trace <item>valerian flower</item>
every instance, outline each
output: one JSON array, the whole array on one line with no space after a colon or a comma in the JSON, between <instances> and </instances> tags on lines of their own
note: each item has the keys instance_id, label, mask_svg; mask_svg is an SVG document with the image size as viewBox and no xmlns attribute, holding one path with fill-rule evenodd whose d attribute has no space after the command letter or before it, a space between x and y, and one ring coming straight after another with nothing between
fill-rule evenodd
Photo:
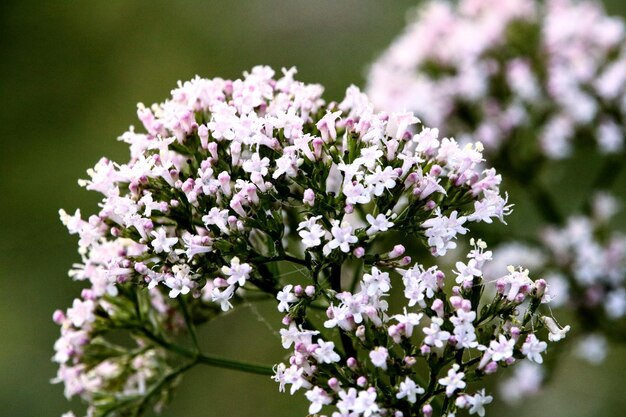
<instances>
[{"instance_id":1,"label":"valerian flower","mask_svg":"<svg viewBox=\"0 0 626 417\"><path fill-rule=\"evenodd\" d=\"M334 406L341 412L373 417L391 410L428 410L435 390L445 386L450 396L466 395L459 378L432 385L417 382L412 366L418 362L443 368L458 369L458 373L481 377L485 374L468 356L492 348L489 368L513 365L509 352L520 353L522 338L543 328L535 282L522 270L509 271L494 298L479 311L483 286L482 268L492 255L477 245L470 254L462 285L452 287L452 296L445 295L446 275L436 266L413 263L404 246L388 236L409 236L418 244L424 244L435 257L447 254L474 223L503 219L510 209L500 191L500 176L485 166L480 143L461 146L452 138L439 139L436 129L426 129L412 113L376 113L365 94L350 86L343 101L327 103L322 99L322 86L294 81L295 69L285 70L278 79L271 68L258 66L238 80L196 78L178 85L166 101L136 110L144 133L132 128L120 137L130 147L130 160L116 164L103 157L79 184L103 195L98 214L83 220L79 210L73 215L59 212L70 233L78 235L81 262L73 267L70 275L91 285L67 312L54 314L62 330L54 358L60 365L57 381L64 383L67 397L78 395L87 402L91 414L102 415L111 411L139 415L150 407L161 407L183 372L200 363L273 375L281 390L304 391L312 414ZM289 363L270 367L240 363L203 354L194 328L245 302L276 298L278 310L286 314L280 334L283 348L294 350ZM395 280L403 283L406 302L391 315L390 292ZM489 343L504 338L517 341L503 353ZM119 345L113 335L126 331L132 343ZM354 281L347 287L341 275L354 267ZM186 333L193 349L175 343L181 333ZM326 320L310 312L326 310ZM317 329L315 323L323 322L324 332ZM478 336L477 328L490 329ZM326 332L339 337L329 341ZM510 332L517 327L517 340Z\"/></svg>"}]
</instances>

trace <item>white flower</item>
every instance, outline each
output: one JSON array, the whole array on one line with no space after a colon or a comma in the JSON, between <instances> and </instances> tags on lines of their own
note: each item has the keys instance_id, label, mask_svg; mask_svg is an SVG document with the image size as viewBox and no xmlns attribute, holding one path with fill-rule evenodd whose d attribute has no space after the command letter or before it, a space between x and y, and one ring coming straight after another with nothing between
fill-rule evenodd
<instances>
[{"instance_id":1,"label":"white flower","mask_svg":"<svg viewBox=\"0 0 626 417\"><path fill-rule=\"evenodd\" d=\"M377 346L374 350L370 351L369 356L374 366L381 368L385 371L387 368L387 360L389 356L388 351L385 347Z\"/></svg>"},{"instance_id":2,"label":"white flower","mask_svg":"<svg viewBox=\"0 0 626 417\"><path fill-rule=\"evenodd\" d=\"M245 263L241 264L238 257L232 257L230 266L224 266L221 268L221 272L228 277L227 280L228 284L232 285L237 284L241 286L245 285L246 280L250 278L250 273L252 272L252 268L249 264Z\"/></svg>"},{"instance_id":3,"label":"white flower","mask_svg":"<svg viewBox=\"0 0 626 417\"><path fill-rule=\"evenodd\" d=\"M362 280L362 285L367 295L372 296L379 296L389 291L391 287L390 282L389 274L385 272L380 271L377 267L372 267L371 274L365 273Z\"/></svg>"},{"instance_id":4,"label":"white flower","mask_svg":"<svg viewBox=\"0 0 626 417\"><path fill-rule=\"evenodd\" d=\"M360 413L365 417L370 417L381 410L376 402L377 395L375 389L365 391L360 391L356 400L353 410L358 413Z\"/></svg>"},{"instance_id":5,"label":"white flower","mask_svg":"<svg viewBox=\"0 0 626 417\"><path fill-rule=\"evenodd\" d=\"M455 363L452 368L448 370L447 376L438 380L439 384L445 386L446 395L449 397L457 390L462 390L466 385L465 381L463 381L465 374L464 372L458 372L460 366Z\"/></svg>"},{"instance_id":6,"label":"white flower","mask_svg":"<svg viewBox=\"0 0 626 417\"><path fill-rule=\"evenodd\" d=\"M450 333L441 329L441 325L445 322L440 317L434 317L429 327L425 327L422 331L426 334L424 341L425 344L439 348L443 348L445 342L450 338Z\"/></svg>"},{"instance_id":7,"label":"white flower","mask_svg":"<svg viewBox=\"0 0 626 417\"><path fill-rule=\"evenodd\" d=\"M437 217L431 218L422 223L422 227L426 229L425 233L428 238L428 243L431 247L434 255L438 256L442 256L446 254L448 250L456 248L456 243L451 241L459 234L465 234L467 230L463 225L467 219L465 216L458 217L457 211L453 211L449 217L441 214L438 207L435 213Z\"/></svg>"},{"instance_id":8,"label":"white flower","mask_svg":"<svg viewBox=\"0 0 626 417\"><path fill-rule=\"evenodd\" d=\"M156 253L160 253L163 252L168 253L172 251L171 247L179 242L177 237L168 238L165 228L161 227L155 231L152 231L151 234L154 238L151 243Z\"/></svg>"},{"instance_id":9,"label":"white flower","mask_svg":"<svg viewBox=\"0 0 626 417\"><path fill-rule=\"evenodd\" d=\"M465 395L465 399L469 406L469 414L477 414L481 417L485 416L485 411L484 406L492 402L493 398L492 396L486 395L484 389L482 389L473 396Z\"/></svg>"},{"instance_id":10,"label":"white flower","mask_svg":"<svg viewBox=\"0 0 626 417\"><path fill-rule=\"evenodd\" d=\"M169 293L169 298L176 298L180 294L188 294L191 289L195 287L195 283L191 280L190 269L189 265L184 264L182 265L176 265L172 268L173 276L171 275L167 276L164 283L171 289Z\"/></svg>"},{"instance_id":11,"label":"white flower","mask_svg":"<svg viewBox=\"0 0 626 417\"><path fill-rule=\"evenodd\" d=\"M313 354L317 361L321 363L332 363L339 362L341 358L334 350L335 345L332 341L328 342L323 341L323 340L319 338L317 342L318 346L313 353Z\"/></svg>"},{"instance_id":12,"label":"white flower","mask_svg":"<svg viewBox=\"0 0 626 417\"><path fill-rule=\"evenodd\" d=\"M555 322L555 320L550 317L543 316L541 319L548 329L550 333L549 333L548 337L550 341L555 342L565 338L566 333L570 330L569 324L562 328Z\"/></svg>"},{"instance_id":13,"label":"white flower","mask_svg":"<svg viewBox=\"0 0 626 417\"><path fill-rule=\"evenodd\" d=\"M500 334L497 341L493 340L490 343L488 352L491 354L491 359L495 362L506 360L513 356L513 350L515 343L515 339L507 339L504 335Z\"/></svg>"},{"instance_id":14,"label":"white flower","mask_svg":"<svg viewBox=\"0 0 626 417\"><path fill-rule=\"evenodd\" d=\"M408 375L402 383L401 381L396 398L401 399L406 397L407 401L413 404L417 401L417 395L424 394L425 390L421 387L416 384Z\"/></svg>"},{"instance_id":15,"label":"white flower","mask_svg":"<svg viewBox=\"0 0 626 417\"><path fill-rule=\"evenodd\" d=\"M393 227L394 223L388 220L386 216L382 213L377 215L375 219L369 212L366 216L366 219L370 226L366 231L367 235L374 235L380 231L384 232L388 230Z\"/></svg>"},{"instance_id":16,"label":"white flower","mask_svg":"<svg viewBox=\"0 0 626 417\"><path fill-rule=\"evenodd\" d=\"M316 216L308 219L299 223L298 227L299 235L302 239L302 243L306 249L318 246L322 243L321 238L323 238L326 232L322 226L316 223L322 216Z\"/></svg>"},{"instance_id":17,"label":"white flower","mask_svg":"<svg viewBox=\"0 0 626 417\"><path fill-rule=\"evenodd\" d=\"M454 272L457 274L456 281L457 284L462 284L467 281L472 281L474 277L478 277L482 276L482 271L477 267L477 263L476 259L470 259L467 264L459 261L456 264L457 271Z\"/></svg>"},{"instance_id":18,"label":"white flower","mask_svg":"<svg viewBox=\"0 0 626 417\"><path fill-rule=\"evenodd\" d=\"M279 302L277 307L279 312L286 312L290 309L290 304L297 302L297 297L292 293L293 285L287 285L281 290L277 293L276 298Z\"/></svg>"}]
</instances>

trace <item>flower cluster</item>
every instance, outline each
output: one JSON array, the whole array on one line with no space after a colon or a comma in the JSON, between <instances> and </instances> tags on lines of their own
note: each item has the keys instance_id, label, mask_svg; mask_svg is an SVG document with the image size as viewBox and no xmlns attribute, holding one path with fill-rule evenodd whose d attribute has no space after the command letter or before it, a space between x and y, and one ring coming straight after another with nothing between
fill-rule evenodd
<instances>
[{"instance_id":1,"label":"flower cluster","mask_svg":"<svg viewBox=\"0 0 626 417\"><path fill-rule=\"evenodd\" d=\"M468 383L523 359L541 365L548 344L537 337L540 329L547 328L549 341L557 341L564 337L570 327L560 328L552 318L537 313L538 305L549 300L544 280L533 281L526 270L509 267L507 274L496 280L491 296L482 294L486 286L482 268L493 256L482 241L473 242L475 247L467 256L468 262L458 262L452 274L457 285L446 291L447 277L436 266L428 268L415 263L409 268L391 267L387 262L365 261L365 271L356 292L344 291L338 292L328 289L309 293L301 291L291 294L292 286L287 286L281 293L279 310L289 312L283 321L287 327L281 330L283 347L294 349L288 364L277 364L275 379L284 391L288 385L291 394L303 388L310 403L309 414L318 413L323 407L332 405L334 417L355 416L432 416L436 406L440 409L437 415L453 415L457 410L468 409L470 414L486 415L484 406L493 400L485 391L470 389ZM327 334L312 327L305 319L312 317L306 308L321 301L330 302L323 327L332 331ZM404 296L398 309L392 308L390 293L392 279L403 282ZM445 399L442 405L435 404L441 394ZM329 335L342 342L338 345L328 339Z\"/></svg>"},{"instance_id":2,"label":"flower cluster","mask_svg":"<svg viewBox=\"0 0 626 417\"><path fill-rule=\"evenodd\" d=\"M602 154L618 153L624 150L626 110L626 36L623 20L605 15L599 2L564 0L515 0L511 1L487 0L462 0L457 4L436 0L421 8L415 20L411 22L405 31L371 67L367 92L377 107L387 110L412 110L427 123L441 128L443 134L479 138L490 152L516 152L511 159L532 158L563 158L570 154L574 143L594 141Z\"/></svg>"},{"instance_id":3,"label":"flower cluster","mask_svg":"<svg viewBox=\"0 0 626 417\"><path fill-rule=\"evenodd\" d=\"M459 366L448 382L434 382L436 387L451 386L461 373L470 372L463 349L486 348L475 374L496 369L500 363L513 363L513 353L528 356L524 343L532 343L532 360L539 361L545 346L528 331L528 326L543 327L536 313L542 292L523 270L511 271L501 282L495 300L478 316L481 268L489 253L477 247L467 263L458 264L456 295L448 299L443 291L445 277L439 270L416 265L404 271L412 260L393 236L409 236L438 257L455 248L458 235L465 235L471 223L501 221L511 211L500 191L501 178L493 168L484 168L481 143L460 146L453 138L439 138L437 130L424 127L412 113L376 113L364 93L350 86L343 101L327 103L321 98L322 86L294 81L295 69L284 70L278 79L269 67L255 67L240 80L196 79L180 84L165 103L137 107L144 134L131 128L119 138L130 146L130 160L125 165L102 158L79 184L103 195L99 212L84 220L78 210L72 216L61 209L61 219L71 233L78 235L81 260L69 274L91 285L66 313L55 313L62 330L54 358L60 365L58 381L65 383L67 396L79 395L89 403L89 415L102 416L115 412L139 415L150 406L160 407L183 372L199 363L268 374L271 369L202 354L194 328L245 300L278 299L278 308L294 319L284 343L318 335L304 313L314 301L331 315L327 326L342 328L343 336L366 340L369 332L391 331L384 295L391 289L389 270L401 272L409 301L405 318L396 315L394 331L387 336L397 344L409 343L412 322L431 320L430 333L418 350L436 366L450 365L449 355L454 352ZM365 266L360 293L342 292L341 271L351 265ZM330 365L339 361L333 342L321 339L303 345L316 351L318 362ZM481 393L460 396L454 388L456 406L479 410L488 397ZM377 393L361 389L359 404L366 416L374 415ZM398 355L393 346L381 339L372 361L384 365L387 355ZM295 265L305 272L307 283L304 287L279 272ZM319 386L307 393L320 406L327 398ZM403 396L412 400L419 390L406 378ZM120 332L127 332L137 349L117 343ZM494 321L498 326L483 334L477 324ZM526 299L532 299L524 317L515 316ZM177 342L186 333L193 349ZM503 357L497 343L510 345Z\"/></svg>"}]
</instances>

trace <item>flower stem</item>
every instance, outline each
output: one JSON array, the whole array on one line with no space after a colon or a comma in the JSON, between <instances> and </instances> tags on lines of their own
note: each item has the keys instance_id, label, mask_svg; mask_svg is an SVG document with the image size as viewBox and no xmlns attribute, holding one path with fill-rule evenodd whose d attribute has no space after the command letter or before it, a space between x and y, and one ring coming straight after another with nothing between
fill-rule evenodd
<instances>
[{"instance_id":1,"label":"flower stem","mask_svg":"<svg viewBox=\"0 0 626 417\"><path fill-rule=\"evenodd\" d=\"M141 326L138 330L149 339L164 348L179 355L193 360L199 363L227 369L237 370L245 372L263 375L273 375L274 373L271 367L267 365L238 361L192 351L184 347L166 340L156 335Z\"/></svg>"}]
</instances>

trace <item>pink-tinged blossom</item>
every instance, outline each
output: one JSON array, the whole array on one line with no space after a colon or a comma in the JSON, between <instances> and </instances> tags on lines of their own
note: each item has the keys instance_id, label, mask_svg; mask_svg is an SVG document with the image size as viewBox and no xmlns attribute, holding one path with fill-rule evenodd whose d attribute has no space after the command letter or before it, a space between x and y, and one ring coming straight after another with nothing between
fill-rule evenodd
<instances>
[{"instance_id":1,"label":"pink-tinged blossom","mask_svg":"<svg viewBox=\"0 0 626 417\"><path fill-rule=\"evenodd\" d=\"M91 286L83 291L81 303L54 317L61 327L61 336L55 347L55 360L60 364L58 381L64 383L67 395L79 395L100 413L94 398L130 398L119 412L129 412L147 393L155 392L153 400L161 404L171 385L152 391L170 371L176 354L156 339L173 340L191 324L200 324L256 297L271 294L283 316L280 336L283 347L291 351L285 364L274 367L279 390L304 391L313 414L326 407L343 417L401 416L398 406L434 401L414 382L434 355L449 363L462 348L476 356L485 346L477 345L476 334L486 335L485 344L493 341L493 333L511 338L532 333L540 315L530 303L530 324L513 329L507 324L513 319L509 303L499 303L487 321L476 321L476 308L502 298L474 301L471 288L455 286L444 291L445 274L425 259L424 264L414 263L399 242L377 242L376 235L387 231L414 236L417 243L425 241L436 256L446 254L472 223L505 216L506 199L500 196L500 175L485 166L482 145L439 138L437 129L426 129L411 112L377 113L365 95L351 86L340 103L325 103L321 86L294 81L295 69L285 70L281 79L269 67L255 67L238 80L196 78L178 85L167 100L137 111L146 132L130 130L121 136L132 154L127 164L101 160L83 184L103 194L99 212L83 220L79 214L59 213L71 233L79 234L80 263L72 267L71 276ZM112 356L95 365L85 353L98 346L109 331L123 326L132 327L140 357ZM470 270L480 270L491 258L483 247L474 247L465 266L480 285L489 285ZM513 291L535 300L547 290L544 281L536 281ZM324 339L311 325L311 308L326 310ZM401 375L392 390L382 388L376 375L386 372ZM474 96L482 88L472 73L463 80L467 96ZM402 278L405 297L398 298L392 288L396 271ZM484 373L494 373L499 367L491 360ZM124 384L108 383L124 374ZM465 372L478 369L474 362ZM356 274L348 287L350 271Z\"/></svg>"},{"instance_id":2,"label":"pink-tinged blossom","mask_svg":"<svg viewBox=\"0 0 626 417\"><path fill-rule=\"evenodd\" d=\"M226 266L226 265L221 268L221 272L227 277L227 282L231 285L238 284L239 286L243 286L249 278L252 271L252 267L246 263L240 263L240 259L237 257L233 257L230 262L230 266Z\"/></svg>"},{"instance_id":3,"label":"pink-tinged blossom","mask_svg":"<svg viewBox=\"0 0 626 417\"><path fill-rule=\"evenodd\" d=\"M324 390L318 387L313 387L312 390L307 391L305 395L311 404L308 410L309 414L314 414L320 411L323 406L331 403L332 399Z\"/></svg>"},{"instance_id":4,"label":"pink-tinged blossom","mask_svg":"<svg viewBox=\"0 0 626 417\"><path fill-rule=\"evenodd\" d=\"M424 344L438 348L443 348L445 344L450 338L451 334L447 331L440 329L444 322L442 318L435 317L431 319L431 323L429 327L424 327L423 331L426 336L424 339Z\"/></svg>"},{"instance_id":5,"label":"pink-tinged blossom","mask_svg":"<svg viewBox=\"0 0 626 417\"><path fill-rule=\"evenodd\" d=\"M78 328L85 326L87 324L94 322L96 318L94 313L95 307L95 303L91 300L86 300L74 299L72 307L68 309L67 313L67 317L74 326Z\"/></svg>"},{"instance_id":6,"label":"pink-tinged blossom","mask_svg":"<svg viewBox=\"0 0 626 417\"><path fill-rule=\"evenodd\" d=\"M313 354L317 361L321 363L326 363L328 364L338 362L340 361L340 356L334 351L335 345L332 341L326 342L321 339L318 339L317 342L318 347L314 350Z\"/></svg>"},{"instance_id":7,"label":"pink-tinged blossom","mask_svg":"<svg viewBox=\"0 0 626 417\"><path fill-rule=\"evenodd\" d=\"M387 360L389 356L388 351L385 347L378 346L373 349L369 354L370 359L373 365L384 370L388 369L387 368Z\"/></svg>"},{"instance_id":8,"label":"pink-tinged blossom","mask_svg":"<svg viewBox=\"0 0 626 417\"><path fill-rule=\"evenodd\" d=\"M367 273L363 275L362 285L364 290L368 296L379 296L384 293L386 293L391 289L389 274L385 272L380 271L377 267L373 267L370 275Z\"/></svg>"},{"instance_id":9,"label":"pink-tinged blossom","mask_svg":"<svg viewBox=\"0 0 626 417\"><path fill-rule=\"evenodd\" d=\"M480 139L493 155L518 140L533 140L537 135L525 136L518 133L537 130L531 123L538 123L540 151L550 158L561 158L570 156L578 127L594 132L597 119L619 124L619 117L609 109L625 109L620 100L626 90L625 61L622 45L626 36L623 21L606 15L602 6L590 1L554 0L543 2L524 0L509 2L479 2L464 0L455 6L436 0L424 4L405 30L370 68L367 91L377 108L391 112L409 109L427 123L442 128L442 134ZM588 137L596 140L600 152L613 153L623 149L624 128L619 136L603 128ZM529 36L535 32L538 38L523 51L513 47L517 37ZM505 90L488 88L495 82L504 83ZM417 149L432 152L433 146L426 145ZM530 62L527 57L537 55L542 59ZM495 62L493 56L505 57L503 62ZM472 113L473 121L467 122L468 108ZM555 104L549 108L544 107L546 102ZM578 22L574 30L571 22Z\"/></svg>"},{"instance_id":10,"label":"pink-tinged blossom","mask_svg":"<svg viewBox=\"0 0 626 417\"><path fill-rule=\"evenodd\" d=\"M431 247L432 251L435 256L442 256L446 254L448 250L456 248L456 243L452 241L459 234L465 234L468 230L462 225L466 222L467 218L463 216L459 217L457 211L453 211L449 217L441 214L438 207L436 213L437 217L429 219L422 223L422 227L426 229L425 234L428 239L428 243Z\"/></svg>"},{"instance_id":11,"label":"pink-tinged blossom","mask_svg":"<svg viewBox=\"0 0 626 417\"><path fill-rule=\"evenodd\" d=\"M341 223L337 220L333 220L331 230L332 239L324 246L323 251L326 255L338 248L341 252L348 253L350 250L350 245L358 242L358 238L353 235L353 227L348 223Z\"/></svg>"},{"instance_id":12,"label":"pink-tinged blossom","mask_svg":"<svg viewBox=\"0 0 626 417\"><path fill-rule=\"evenodd\" d=\"M515 340L511 339L507 339L504 335L499 335L497 341L493 339L490 343L488 351L487 351L491 358L494 362L505 361L513 356L513 351L515 343Z\"/></svg>"},{"instance_id":13,"label":"pink-tinged blossom","mask_svg":"<svg viewBox=\"0 0 626 417\"><path fill-rule=\"evenodd\" d=\"M527 337L521 349L522 354L526 355L527 358L533 362L540 364L543 363L543 357L540 355L547 349L547 343L543 341L538 340L534 334L527 335Z\"/></svg>"}]
</instances>

